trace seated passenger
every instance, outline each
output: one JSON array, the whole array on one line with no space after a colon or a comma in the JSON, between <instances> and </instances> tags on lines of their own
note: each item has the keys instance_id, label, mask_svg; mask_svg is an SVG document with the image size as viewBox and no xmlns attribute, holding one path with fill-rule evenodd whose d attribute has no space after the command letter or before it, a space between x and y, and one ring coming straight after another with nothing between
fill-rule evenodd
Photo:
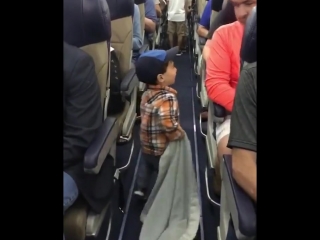
<instances>
[{"instance_id":1,"label":"seated passenger","mask_svg":"<svg viewBox=\"0 0 320 240\"><path fill-rule=\"evenodd\" d=\"M139 56L139 51L142 46L141 26L140 17L140 11L138 5L134 4L134 8L133 25L133 45L132 49L133 51L132 58L132 62L134 63L136 58Z\"/></svg>"},{"instance_id":2,"label":"seated passenger","mask_svg":"<svg viewBox=\"0 0 320 240\"><path fill-rule=\"evenodd\" d=\"M206 5L203 11L198 27L197 32L199 36L205 38L207 37L210 26L211 7L211 4L212 0L209 0Z\"/></svg>"},{"instance_id":3,"label":"seated passenger","mask_svg":"<svg viewBox=\"0 0 320 240\"><path fill-rule=\"evenodd\" d=\"M257 117L256 113L257 103L257 82L256 63L250 63L243 68L241 72L239 81L236 92L231 118L231 129L228 143L228 147L232 149L232 160L233 176L235 180L256 203L257 191L257 167L256 163L257 141Z\"/></svg>"},{"instance_id":4,"label":"seated passenger","mask_svg":"<svg viewBox=\"0 0 320 240\"><path fill-rule=\"evenodd\" d=\"M137 189L134 194L144 198L153 173L157 173L159 169L159 161L161 156L164 152L169 142L181 139L185 136L185 132L181 127L179 123L179 107L177 97L177 91L168 86L174 84L177 70L174 64L173 60L178 51L177 47L167 51L163 50L152 50L142 54L138 59L136 63L136 74L139 80L147 85L147 89L142 95L140 107L141 119L140 136L142 155L137 182Z\"/></svg>"},{"instance_id":5,"label":"seated passenger","mask_svg":"<svg viewBox=\"0 0 320 240\"><path fill-rule=\"evenodd\" d=\"M103 117L101 104L100 91L94 65L93 59L87 54L81 50L68 44L64 43L64 58L63 65L64 77L63 81L64 85L63 110L64 114L63 127L63 175L64 179L63 206L64 212L74 203L78 196L78 191L83 195L92 208L99 212L99 208L94 204L93 197L88 190L92 188L92 183L96 181L83 182L84 169L83 167L84 155L89 145L95 136L97 129L101 126ZM96 176L92 176L94 179Z\"/></svg>"},{"instance_id":6,"label":"seated passenger","mask_svg":"<svg viewBox=\"0 0 320 240\"><path fill-rule=\"evenodd\" d=\"M149 43L149 39L153 36L152 34L154 33L156 29L157 17L155 7L154 0L146 0L144 4L145 6L145 35L144 44L148 44Z\"/></svg>"},{"instance_id":7,"label":"seated passenger","mask_svg":"<svg viewBox=\"0 0 320 240\"><path fill-rule=\"evenodd\" d=\"M235 90L238 82L240 71L240 51L244 29L244 25L253 7L256 6L256 0L229 0L232 2L237 20L236 22L222 26L215 31L211 40L208 46L210 50L210 54L206 62L206 77L205 84L209 99L227 110L227 115L221 124L217 124L216 131L216 138L218 147L217 160L215 164L216 173L214 183L214 189L216 194L220 195L221 187L220 164L223 154L231 154L231 150L227 147L230 131L230 114L232 110L235 94Z\"/></svg>"}]
</instances>

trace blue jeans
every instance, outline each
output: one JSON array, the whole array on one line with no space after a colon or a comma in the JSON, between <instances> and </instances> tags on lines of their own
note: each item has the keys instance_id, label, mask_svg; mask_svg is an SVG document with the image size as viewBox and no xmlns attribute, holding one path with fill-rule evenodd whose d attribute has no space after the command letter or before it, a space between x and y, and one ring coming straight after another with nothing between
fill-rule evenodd
<instances>
[{"instance_id":1,"label":"blue jeans","mask_svg":"<svg viewBox=\"0 0 320 240\"><path fill-rule=\"evenodd\" d=\"M142 152L140 163L137 180L137 186L139 190L144 190L145 192L150 184L150 183L152 175L155 173L157 174L159 169L159 165L160 157L162 156L155 156L143 153ZM152 190L153 186L151 189Z\"/></svg>"},{"instance_id":2,"label":"blue jeans","mask_svg":"<svg viewBox=\"0 0 320 240\"><path fill-rule=\"evenodd\" d=\"M77 186L75 182L70 175L64 172L63 173L63 210L64 212L74 203L78 196L78 190Z\"/></svg>"},{"instance_id":3,"label":"blue jeans","mask_svg":"<svg viewBox=\"0 0 320 240\"><path fill-rule=\"evenodd\" d=\"M64 172L63 173L63 213L75 202L78 196L78 190L77 186L75 182L70 175ZM64 234L63 236L63 240L65 240Z\"/></svg>"}]
</instances>

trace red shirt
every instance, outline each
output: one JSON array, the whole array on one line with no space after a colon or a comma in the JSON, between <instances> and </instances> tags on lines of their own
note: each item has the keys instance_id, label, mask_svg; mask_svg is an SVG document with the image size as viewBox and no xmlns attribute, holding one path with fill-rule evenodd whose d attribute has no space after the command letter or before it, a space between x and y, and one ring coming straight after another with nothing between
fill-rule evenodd
<instances>
[{"instance_id":1,"label":"red shirt","mask_svg":"<svg viewBox=\"0 0 320 240\"><path fill-rule=\"evenodd\" d=\"M207 60L206 65L206 77L205 84L209 99L222 106L228 111L232 112L233 103L235 95L235 92L240 73L240 51L244 29L244 26L240 22L236 21L236 22L222 26L216 30L211 40L208 44L210 51L210 55Z\"/></svg>"}]
</instances>

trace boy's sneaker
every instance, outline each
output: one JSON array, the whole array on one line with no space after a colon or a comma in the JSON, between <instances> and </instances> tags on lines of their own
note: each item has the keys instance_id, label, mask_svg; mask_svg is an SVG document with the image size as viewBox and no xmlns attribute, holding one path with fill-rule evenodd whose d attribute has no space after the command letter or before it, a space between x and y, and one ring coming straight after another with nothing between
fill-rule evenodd
<instances>
[{"instance_id":1,"label":"boy's sneaker","mask_svg":"<svg viewBox=\"0 0 320 240\"><path fill-rule=\"evenodd\" d=\"M133 193L138 196L143 197L145 196L144 192L141 190L137 190Z\"/></svg>"},{"instance_id":2,"label":"boy's sneaker","mask_svg":"<svg viewBox=\"0 0 320 240\"><path fill-rule=\"evenodd\" d=\"M144 191L143 190L139 190L139 189L135 191L134 190L134 195L135 195L139 198L143 200L146 200L146 195Z\"/></svg>"},{"instance_id":3,"label":"boy's sneaker","mask_svg":"<svg viewBox=\"0 0 320 240\"><path fill-rule=\"evenodd\" d=\"M177 56L181 56L182 55L182 51L180 49L176 55Z\"/></svg>"}]
</instances>

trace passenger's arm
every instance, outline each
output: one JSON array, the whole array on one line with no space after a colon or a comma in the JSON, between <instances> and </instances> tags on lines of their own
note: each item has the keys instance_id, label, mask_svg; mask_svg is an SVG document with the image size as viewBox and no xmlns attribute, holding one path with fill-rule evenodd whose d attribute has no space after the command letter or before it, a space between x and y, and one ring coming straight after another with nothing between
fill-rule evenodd
<instances>
[{"instance_id":1,"label":"passenger's arm","mask_svg":"<svg viewBox=\"0 0 320 240\"><path fill-rule=\"evenodd\" d=\"M208 34L208 30L210 27L210 22L211 10L211 6L207 1L207 3L201 17L197 31L198 35L204 38L206 38Z\"/></svg>"},{"instance_id":2,"label":"passenger's arm","mask_svg":"<svg viewBox=\"0 0 320 240\"><path fill-rule=\"evenodd\" d=\"M232 166L233 176L235 180L244 191L255 201L256 201L257 197L257 172L256 157L256 153L252 151L244 149L238 148L233 148L232 153Z\"/></svg>"},{"instance_id":3,"label":"passenger's arm","mask_svg":"<svg viewBox=\"0 0 320 240\"><path fill-rule=\"evenodd\" d=\"M187 19L187 15L192 11L191 6L191 1L189 0L185 0L184 10L185 10L186 19Z\"/></svg>"},{"instance_id":4,"label":"passenger's arm","mask_svg":"<svg viewBox=\"0 0 320 240\"><path fill-rule=\"evenodd\" d=\"M208 30L203 26L199 24L198 27L197 32L200 37L206 38L208 34Z\"/></svg>"},{"instance_id":5,"label":"passenger's arm","mask_svg":"<svg viewBox=\"0 0 320 240\"><path fill-rule=\"evenodd\" d=\"M138 6L136 5L134 5L134 10L133 27L133 46L132 50L137 51L142 47L141 27L140 16L140 11Z\"/></svg>"},{"instance_id":6,"label":"passenger's arm","mask_svg":"<svg viewBox=\"0 0 320 240\"><path fill-rule=\"evenodd\" d=\"M152 0L146 0L145 5L145 29L148 33L152 33L155 32L156 28L157 17L155 8L154 1Z\"/></svg>"},{"instance_id":7,"label":"passenger's arm","mask_svg":"<svg viewBox=\"0 0 320 240\"><path fill-rule=\"evenodd\" d=\"M211 40L209 39L208 39L202 51L202 53L203 59L207 62L208 57L209 59L210 53L210 48L208 47L208 43L209 45Z\"/></svg>"},{"instance_id":8,"label":"passenger's arm","mask_svg":"<svg viewBox=\"0 0 320 240\"><path fill-rule=\"evenodd\" d=\"M257 191L257 177L256 154L257 149L256 132L256 90L256 68L242 70L237 89L231 119L231 129L229 138L228 147L232 148L232 160L233 176L236 181L254 201L256 201Z\"/></svg>"},{"instance_id":9,"label":"passenger's arm","mask_svg":"<svg viewBox=\"0 0 320 240\"><path fill-rule=\"evenodd\" d=\"M223 34L219 32L215 32L208 46L210 49L210 54L206 62L206 77L205 84L208 96L211 100L225 108L227 111L231 112L233 105L234 98L235 94L235 89L231 87L229 82L231 73L230 53L227 44L227 37Z\"/></svg>"},{"instance_id":10,"label":"passenger's arm","mask_svg":"<svg viewBox=\"0 0 320 240\"><path fill-rule=\"evenodd\" d=\"M152 33L155 32L156 27L156 23L154 22L150 19L146 17L145 18L145 29L148 33Z\"/></svg>"},{"instance_id":11,"label":"passenger's arm","mask_svg":"<svg viewBox=\"0 0 320 240\"><path fill-rule=\"evenodd\" d=\"M161 9L160 4L155 4L155 8L156 12L158 18L160 18L162 14L162 10Z\"/></svg>"},{"instance_id":12,"label":"passenger's arm","mask_svg":"<svg viewBox=\"0 0 320 240\"><path fill-rule=\"evenodd\" d=\"M159 110L159 117L160 117L163 128L168 139L171 141L177 140L182 138L186 135L185 134L175 116L177 115L178 111L178 102L175 96L171 95L164 101Z\"/></svg>"},{"instance_id":13,"label":"passenger's arm","mask_svg":"<svg viewBox=\"0 0 320 240\"><path fill-rule=\"evenodd\" d=\"M160 18L162 14L162 11L159 4L156 4L155 6L157 17Z\"/></svg>"},{"instance_id":14,"label":"passenger's arm","mask_svg":"<svg viewBox=\"0 0 320 240\"><path fill-rule=\"evenodd\" d=\"M165 8L166 6L167 3L168 5L168 0L167 1L165 0L160 0L160 8L162 12Z\"/></svg>"},{"instance_id":15,"label":"passenger's arm","mask_svg":"<svg viewBox=\"0 0 320 240\"><path fill-rule=\"evenodd\" d=\"M160 5L160 0L154 0L154 3L157 17L160 18L162 13L162 11Z\"/></svg>"},{"instance_id":16,"label":"passenger's arm","mask_svg":"<svg viewBox=\"0 0 320 240\"><path fill-rule=\"evenodd\" d=\"M97 79L93 60L87 54L78 60L64 90L66 91L64 115L63 146L64 167L66 167L74 162L83 160L84 154L95 135L97 130L102 125L102 110L100 94L100 90Z\"/></svg>"}]
</instances>

